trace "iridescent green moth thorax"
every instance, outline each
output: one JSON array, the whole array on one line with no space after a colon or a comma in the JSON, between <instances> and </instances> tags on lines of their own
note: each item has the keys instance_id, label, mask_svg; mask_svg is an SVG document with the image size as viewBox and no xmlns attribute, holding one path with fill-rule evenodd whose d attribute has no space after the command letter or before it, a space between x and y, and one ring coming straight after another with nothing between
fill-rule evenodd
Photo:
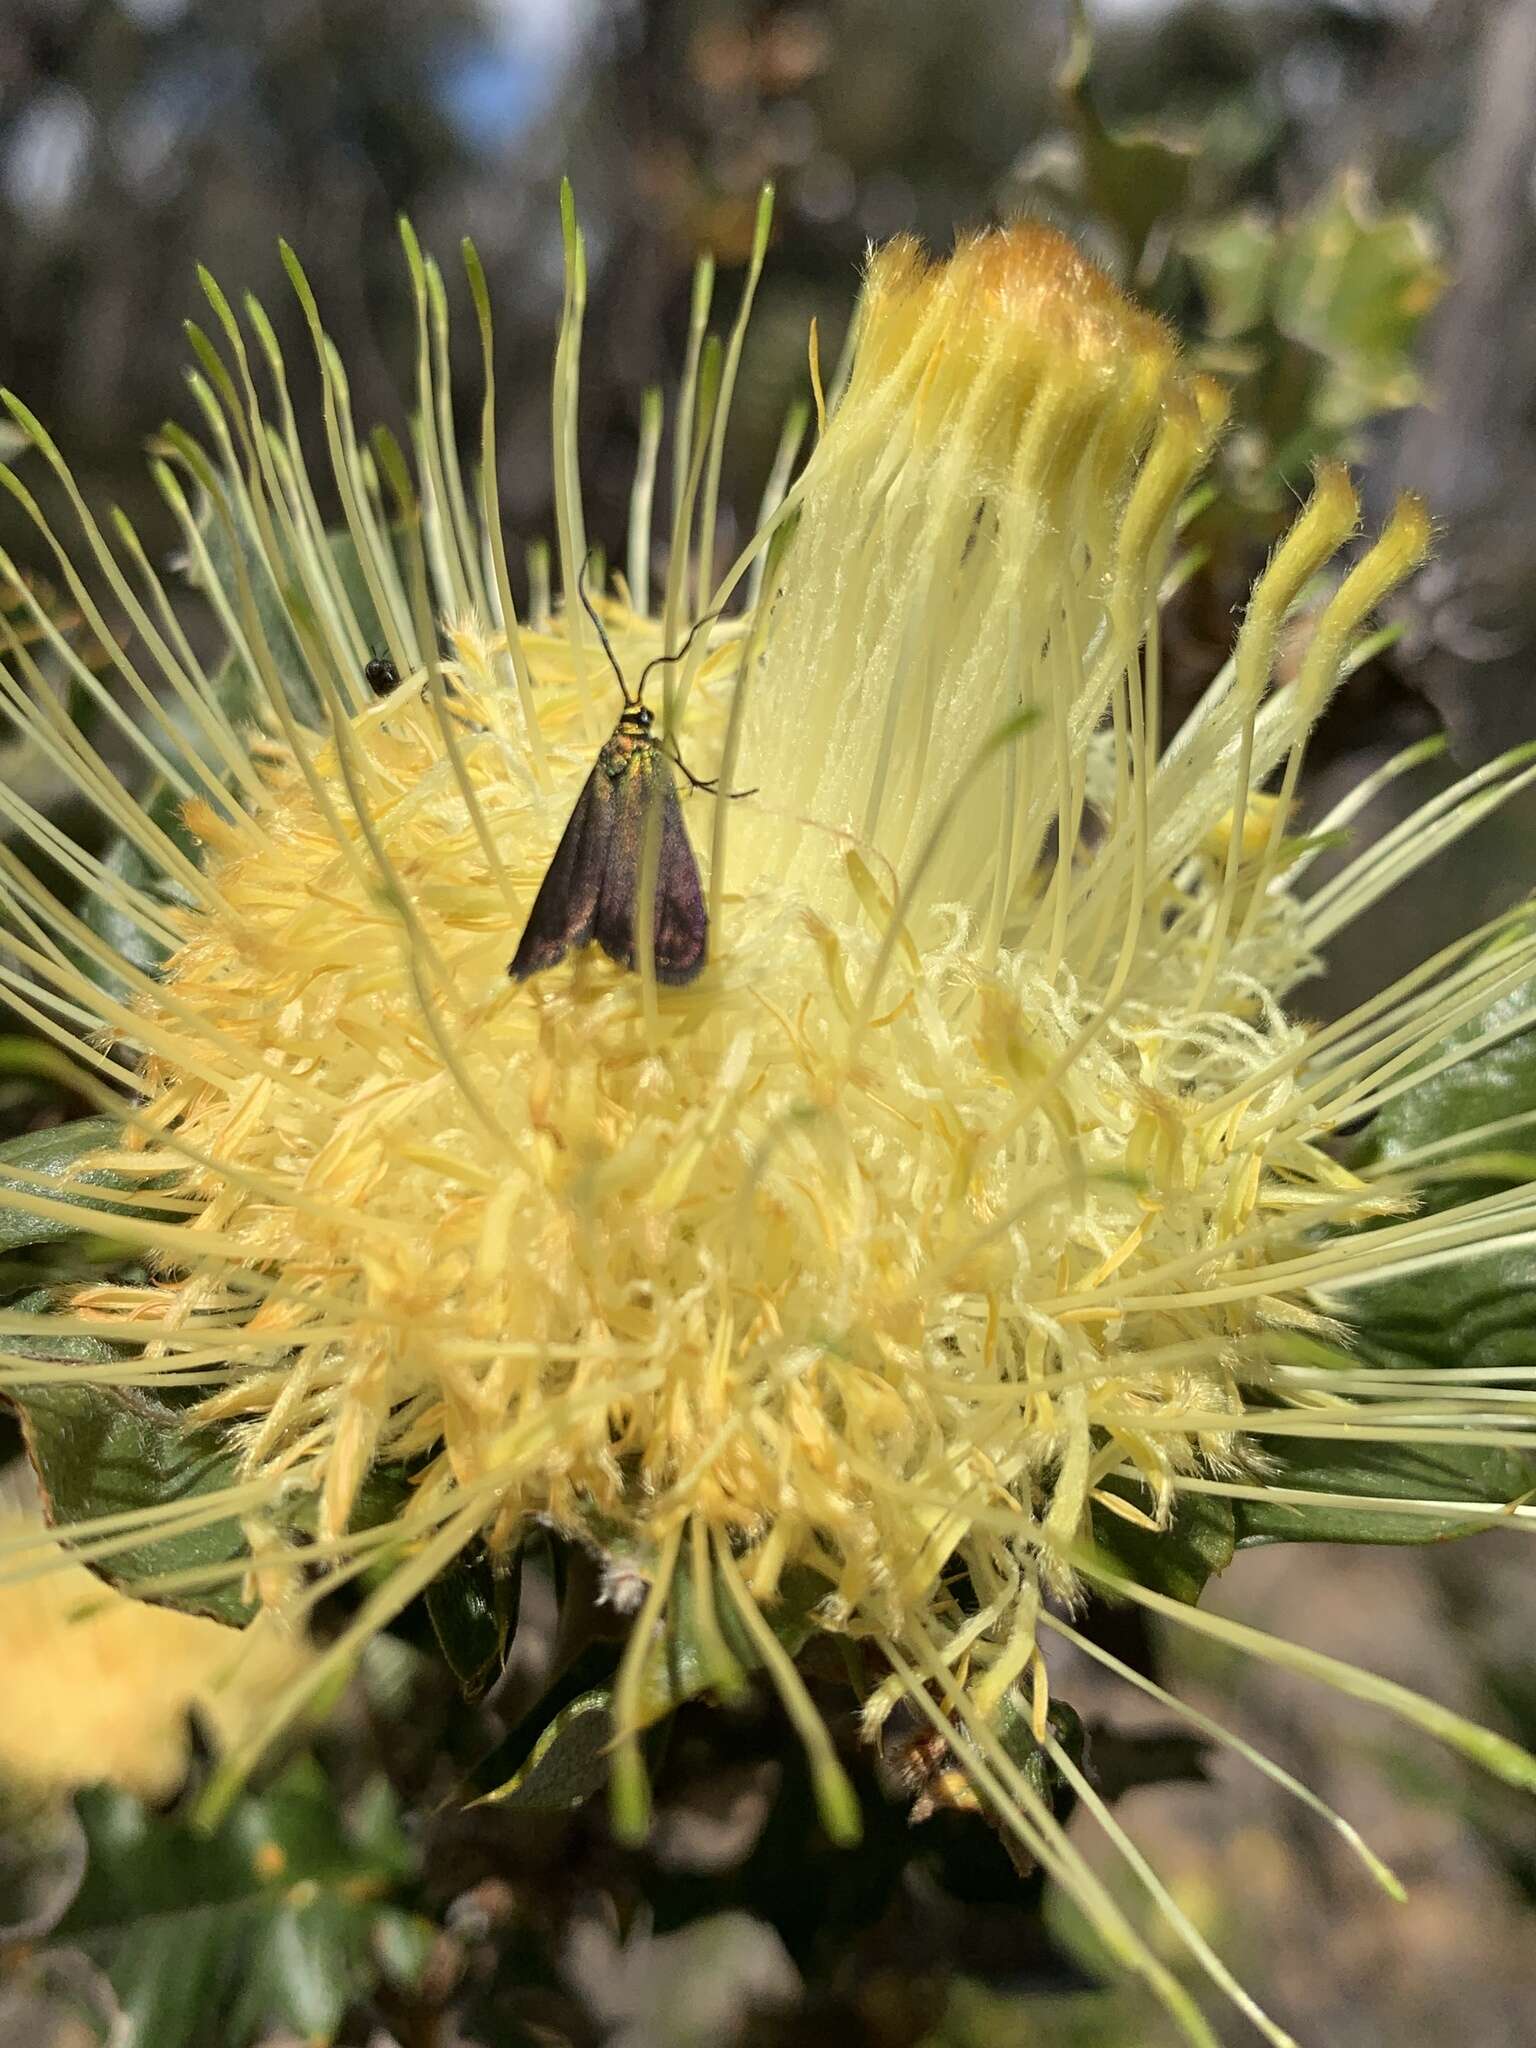
<instances>
[{"instance_id":1,"label":"iridescent green moth thorax","mask_svg":"<svg viewBox=\"0 0 1536 2048\"><path fill-rule=\"evenodd\" d=\"M643 772L648 763L659 756L659 744L652 731L653 715L646 705L627 706L613 732L600 750L597 764L608 777L616 782L632 769ZM663 760L660 764L670 777L670 771Z\"/></svg>"}]
</instances>

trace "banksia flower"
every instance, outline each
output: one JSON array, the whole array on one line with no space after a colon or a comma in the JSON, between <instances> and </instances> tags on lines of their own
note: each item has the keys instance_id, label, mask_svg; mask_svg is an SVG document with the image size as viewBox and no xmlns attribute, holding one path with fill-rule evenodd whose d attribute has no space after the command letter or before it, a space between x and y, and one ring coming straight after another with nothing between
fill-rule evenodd
<instances>
[{"instance_id":1,"label":"banksia flower","mask_svg":"<svg viewBox=\"0 0 1536 2048\"><path fill-rule=\"evenodd\" d=\"M1524 1755L1413 1696L1180 1605L1114 1564L1093 1534L1106 1514L1157 1544L1185 1506L1266 1499L1277 1437L1520 1443L1530 1408L1479 1380L1369 1388L1343 1348L1351 1291L1532 1228L1530 1186L1423 1213L1405 1172L1346 1168L1329 1139L1483 1041L1449 1036L1532 976L1536 933L1517 918L1463 940L1334 1026L1310 1027L1289 1002L1328 942L1530 775L1518 761L1475 774L1307 897L1294 886L1320 844L1291 830L1306 742L1381 601L1425 556L1426 512L1407 497L1339 575L1359 514L1345 471L1329 464L1255 585L1228 661L1176 733L1163 717L1158 621L1186 499L1222 426L1223 394L1186 370L1172 337L1052 231L1028 224L970 239L942 263L899 241L870 259L846 384L816 397L817 439L797 477L788 438L755 536L718 579L714 530L728 414L767 218L728 344L706 343L707 271L677 410L665 581L650 593L660 408L647 404L624 575L590 572L575 447L584 260L573 219L553 396L559 609L536 556L527 617L516 614L495 488L495 361L485 280L465 250L486 363L478 478L466 486L446 385L448 291L406 234L420 324L414 463L385 432L363 440L310 283L289 255L323 383L330 475L310 478L273 328L207 281L216 338L194 331L205 438L168 428L154 471L226 643L221 667L201 663L127 520L98 524L32 414L10 407L61 483L81 539L74 555L12 476L91 628L121 610L123 701L96 693L164 790L141 809L75 730L27 646L9 636L6 708L130 842L132 861L103 866L14 798L6 810L132 939L126 953L6 854L13 1001L78 1060L122 1135L91 1162L119 1189L98 1218L139 1263L40 1316L11 1314L10 1385L104 1384L179 1392L188 1426L224 1433L228 1486L69 1533L87 1556L223 1516L244 1533L225 1575L290 1614L382 1562L353 1622L289 1696L288 1715L472 1543L506 1561L536 1520L604 1554L635 1593L614 1699L614 1817L642 1829L646 1659L684 1592L721 1688L749 1643L803 1734L830 1831L848 1837L857 1816L831 1742L773 1623L790 1583L814 1588L813 1624L856 1644L872 1738L898 1702L946 1743L995 1823L1064 1885L1197 2040L1212 2038L1187 1992L1140 1941L1021 1763L1019 1729L1110 1832L1206 1967L1239 1993L1124 1838L1052 1724L1048 1657L1083 1595L1107 1590L1373 1697L1527 1784ZM717 793L683 791L708 914L708 965L681 987L656 974L656 850L633 873L640 937L632 969L590 948L520 982L507 969L561 831L619 706L595 626L630 684L660 656L655 729ZM111 1344L107 1363L34 1362L49 1332ZM406 1474L409 1498L380 1520L364 1499L374 1472ZM13 1200L67 1218L69 1191L34 1178ZM1282 637L1310 607L1303 653L1279 676ZM346 524L340 547L318 508L333 490Z\"/></svg>"}]
</instances>

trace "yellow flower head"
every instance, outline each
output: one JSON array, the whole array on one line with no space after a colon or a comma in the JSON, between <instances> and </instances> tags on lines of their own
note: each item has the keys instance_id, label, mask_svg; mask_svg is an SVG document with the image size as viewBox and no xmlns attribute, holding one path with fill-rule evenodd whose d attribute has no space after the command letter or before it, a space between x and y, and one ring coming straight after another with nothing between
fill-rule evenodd
<instances>
[{"instance_id":1,"label":"yellow flower head","mask_svg":"<svg viewBox=\"0 0 1536 2048\"><path fill-rule=\"evenodd\" d=\"M170 886L73 856L73 872L166 955L162 973L125 965L14 861L3 875L32 1016L117 1085L103 1041L143 1063L116 1166L176 1176L175 1216L107 1224L152 1255L153 1276L81 1295L71 1325L135 1340L147 1384L201 1374L200 1420L233 1427L258 1587L274 1604L302 1604L294 1564L318 1558L336 1582L389 1548L396 1563L321 1676L473 1539L506 1557L535 1517L629 1564L648 1588L618 1687L620 1820L643 1817L632 1736L643 1657L681 1569L735 1607L807 1734L833 1826L849 1816L827 1740L767 1626L788 1572L817 1575L819 1624L871 1647L870 1729L902 1692L957 1743L983 1797L1203 2036L1188 2001L1129 1935L995 1732L1014 1699L1049 1743L1041 1634L1105 1568L1089 1537L1094 1508L1161 1530L1181 1497L1263 1491L1265 1434L1305 1414L1372 1427L1368 1405L1331 1391L1294 1336L1328 1331L1338 1289L1470 1239L1335 1163L1328 1135L1387 1099L1452 1026L1533 971L1530 936L1483 954L1473 938L1337 1027L1307 1028L1285 1005L1321 946L1514 779L1486 778L1304 901L1291 888L1310 851L1286 836L1305 742L1376 602L1424 556L1426 514L1409 498L1316 607L1299 675L1273 686L1280 632L1357 526L1349 479L1330 466L1256 585L1230 658L1177 734L1164 729L1157 620L1185 497L1222 423L1221 393L1186 370L1172 337L1052 231L1032 224L973 237L942 263L899 241L871 258L848 375L794 484L782 464L758 535L716 584L713 517L740 339L694 351L679 402L672 543L657 611L648 595L659 413L648 407L624 579L592 575L594 606L628 679L717 611L652 693L670 748L736 800L683 790L710 911L710 963L686 988L587 951L519 983L507 963L619 698L575 589L587 551L574 449L583 277L580 239L568 218L568 289L553 388L562 609L515 616L496 498L493 357L483 279L470 258L487 368L481 480L465 489L445 389L446 289L408 239L421 326L414 476L388 436L365 445L306 280L352 576L325 532L269 323L210 292L224 339L199 345L207 446L178 433L155 469L246 692L238 706L182 636L131 528L108 541L81 506L89 570L133 622L134 733L172 798L157 814L132 805L14 645L10 707ZM357 1528L360 1487L378 1464L410 1472L410 1505L382 1530ZM363 670L382 641L402 680L375 702ZM310 1546L291 1540L295 1500L312 1503ZM1529 1227L1529 1197L1480 1229Z\"/></svg>"}]
</instances>

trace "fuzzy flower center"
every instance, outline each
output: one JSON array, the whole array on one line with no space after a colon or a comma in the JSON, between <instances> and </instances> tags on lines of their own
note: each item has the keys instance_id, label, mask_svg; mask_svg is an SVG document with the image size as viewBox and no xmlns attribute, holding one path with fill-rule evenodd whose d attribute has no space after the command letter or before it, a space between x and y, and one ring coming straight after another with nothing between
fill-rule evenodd
<instances>
[{"instance_id":1,"label":"fuzzy flower center","mask_svg":"<svg viewBox=\"0 0 1536 2048\"><path fill-rule=\"evenodd\" d=\"M957 912L942 943L896 948L872 1015L859 1014L890 913L873 890L834 921L773 880L731 894L717 960L695 990L667 994L649 1019L643 982L594 955L522 987L506 975L515 924L467 822L432 711L406 692L353 734L381 853L411 897L421 929L408 943L381 890L337 848L304 777L277 769L257 845L198 811L225 911L200 923L171 965L168 993L218 1032L199 1065L229 1070L217 1083L157 1067L152 1116L219 1165L192 1228L275 1280L245 1327L271 1336L208 1411L245 1419L250 1466L320 1476L328 1532L344 1528L367 1463L380 1456L430 1458L430 1483L484 1488L506 1531L534 1512L572 1528L620 1525L642 1550L689 1514L764 1549L759 1590L789 1561L814 1564L838 1589L846 1614L870 1607L889 1628L909 1601L926 1601L962 1523L941 1502L1008 1498L1075 1530L1092 1482L1090 1446L1106 1469L1129 1456L1155 1480L1198 1450L1230 1456L1228 1347L1254 1325L1251 1310L1195 1335L1175 1304L1121 1329L1126 1284L1188 1254L1218 1253L1251 1222L1273 1149L1291 1194L1331 1173L1306 1142L1247 1140L1242 1119L1209 1107L1285 1041L1283 1026L1182 1024L1138 1003L1095 1032L1094 1007L1024 951L983 961ZM527 903L587 765L578 742L541 798L511 769L488 703L466 689L455 696L465 762L517 901ZM177 1315L235 1305L218 1263L179 1282ZM422 1017L421 959L442 963L433 1031ZM322 751L313 765L340 810L341 779ZM978 1538L997 1573L1007 1546Z\"/></svg>"}]
</instances>

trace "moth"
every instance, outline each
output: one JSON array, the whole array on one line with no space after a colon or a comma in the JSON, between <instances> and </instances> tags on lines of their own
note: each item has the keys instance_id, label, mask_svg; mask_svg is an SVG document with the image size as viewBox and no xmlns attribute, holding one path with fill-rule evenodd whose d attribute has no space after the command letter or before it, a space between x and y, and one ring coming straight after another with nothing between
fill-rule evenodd
<instances>
[{"instance_id":1,"label":"moth","mask_svg":"<svg viewBox=\"0 0 1536 2048\"><path fill-rule=\"evenodd\" d=\"M657 834L653 940L654 971L659 982L680 987L696 979L707 961L708 921L698 867L683 818L673 770L675 764L693 786L714 794L717 785L693 776L676 753L669 754L654 730L653 713L643 700L646 680L653 669L680 658L710 617L698 620L675 656L662 656L647 664L631 694L601 622L586 595L584 568L577 588L617 679L624 701L618 722L598 753L538 891L508 972L520 981L557 964L569 950L594 942L618 964L633 971L639 962L636 924L647 835Z\"/></svg>"}]
</instances>

